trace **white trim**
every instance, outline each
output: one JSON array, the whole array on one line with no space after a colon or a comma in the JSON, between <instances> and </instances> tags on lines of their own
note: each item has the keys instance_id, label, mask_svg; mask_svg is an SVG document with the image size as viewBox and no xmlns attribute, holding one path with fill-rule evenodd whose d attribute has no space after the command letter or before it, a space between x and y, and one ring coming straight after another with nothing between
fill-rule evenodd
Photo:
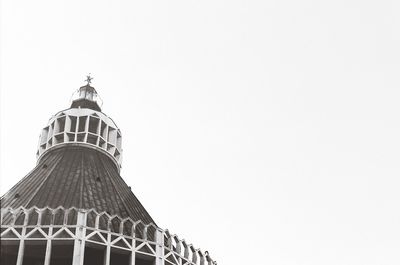
<instances>
[{"instance_id":1,"label":"white trim","mask_svg":"<svg viewBox=\"0 0 400 265\"><path fill-rule=\"evenodd\" d=\"M179 239L176 235L171 235L168 231L157 227L153 224L144 225L144 231L148 228L153 227L155 233L152 239L139 238L140 235L135 235L135 230L133 227L143 222L139 221L134 222L129 218L121 218L115 215L110 215L105 212L98 213L93 209L78 209L74 207L67 209L60 207L53 209L47 207L41 209L34 207L26 210L23 206L16 209L6 208L1 208L1 220L4 220L0 228L22 228L21 236L19 239L2 237L2 241L20 240L20 245L17 257L17 265L22 265L24 253L24 246L26 241L41 241L47 243L46 248L45 265L49 264L51 257L51 240L68 240L74 242L73 253L73 265L83 265L85 246L86 241L90 241L90 244L94 244L106 246L104 265L110 264L110 256L111 248L117 248L126 250L131 252L131 257L130 264L134 265L135 261L136 255L144 255L152 257L156 260L155 265L163 265L167 264L180 265L184 264L191 265L216 265L217 263L211 259L207 251L203 253L200 249L194 248L192 244L188 244L183 240ZM77 212L77 220L75 224L69 224L64 221L62 225L54 225L52 222L48 225L43 225L39 223L32 225L28 225L28 221L31 213L37 212L40 216L44 214L50 214L54 217L56 213L60 210L64 212L65 219L69 213ZM132 230L130 235L124 235L121 230L117 233L111 232L111 219L118 218L123 226L129 222L133 224ZM93 228L87 226L88 213L95 213L96 217L103 216L108 220L108 230L100 229L97 221ZM104 244L87 239L94 233L107 233L107 240ZM150 245L153 250L155 246L155 252L149 253L145 253L138 250L140 246L136 247L136 241L143 242L142 244ZM53 238L53 229L65 230L70 235L75 237ZM26 232L27 228L38 231L45 236L42 238L28 238ZM119 240L123 240L128 243L129 248L122 248L112 245ZM15 219L22 213L26 215L22 225L15 225ZM86 230L95 231L86 236ZM166 260L169 256L173 256L173 261ZM9 218L10 213L12 218L8 221L4 217ZM112 236L116 238L111 242ZM71 231L75 228L75 234Z\"/></svg>"}]
</instances>

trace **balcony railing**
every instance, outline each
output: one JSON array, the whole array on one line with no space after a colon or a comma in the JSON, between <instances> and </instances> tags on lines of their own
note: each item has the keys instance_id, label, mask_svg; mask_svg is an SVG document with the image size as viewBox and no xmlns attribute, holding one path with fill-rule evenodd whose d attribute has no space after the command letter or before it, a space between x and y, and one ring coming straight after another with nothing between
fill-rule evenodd
<instances>
[{"instance_id":1,"label":"balcony railing","mask_svg":"<svg viewBox=\"0 0 400 265\"><path fill-rule=\"evenodd\" d=\"M90 260L102 260L101 265L125 264L134 265L150 264L161 265L216 265L216 262L212 260L207 251L203 252L175 235L171 235L168 230L161 229L153 224L145 224L140 221L134 221L129 218L121 218L116 215L111 215L106 212L97 212L93 209L88 210L73 208L66 209L62 207L54 208L25 208L21 207L16 209L8 208L1 208L1 224L2 264L14 264L18 265L27 264L24 260L31 259L44 265L55 264L62 264L61 260L57 260L57 255L61 256L65 264L79 265L95 263Z\"/></svg>"}]
</instances>

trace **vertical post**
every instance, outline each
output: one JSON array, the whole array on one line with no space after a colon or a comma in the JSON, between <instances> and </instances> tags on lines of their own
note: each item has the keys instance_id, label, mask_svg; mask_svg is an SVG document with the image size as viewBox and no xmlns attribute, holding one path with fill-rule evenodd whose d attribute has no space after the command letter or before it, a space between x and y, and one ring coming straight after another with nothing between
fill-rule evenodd
<instances>
[{"instance_id":1,"label":"vertical post","mask_svg":"<svg viewBox=\"0 0 400 265\"><path fill-rule=\"evenodd\" d=\"M44 265L48 265L50 264L51 254L51 236L53 232L53 228L52 224L49 228L49 231L47 237L47 241L45 257L45 261Z\"/></svg>"},{"instance_id":2,"label":"vertical post","mask_svg":"<svg viewBox=\"0 0 400 265\"><path fill-rule=\"evenodd\" d=\"M134 244L132 247L131 251L130 262L129 264L131 265L135 265L136 257L135 252L136 254L135 247L135 242ZM132 241L134 242L136 241Z\"/></svg>"},{"instance_id":3,"label":"vertical post","mask_svg":"<svg viewBox=\"0 0 400 265\"><path fill-rule=\"evenodd\" d=\"M110 265L110 250L111 252L110 245L110 241L108 239L109 236L111 236L109 233L107 236L107 242L106 251L104 252L104 256L103 265Z\"/></svg>"},{"instance_id":4,"label":"vertical post","mask_svg":"<svg viewBox=\"0 0 400 265\"><path fill-rule=\"evenodd\" d=\"M131 229L130 234L132 237L131 256L130 261L130 265L135 265L136 259L136 224L135 221L132 225Z\"/></svg>"},{"instance_id":5,"label":"vertical post","mask_svg":"<svg viewBox=\"0 0 400 265\"><path fill-rule=\"evenodd\" d=\"M79 125L80 120L78 116L76 118L76 125L74 135L74 142L77 142L78 133Z\"/></svg>"},{"instance_id":6,"label":"vertical post","mask_svg":"<svg viewBox=\"0 0 400 265\"><path fill-rule=\"evenodd\" d=\"M157 228L156 233L156 261L155 265L164 265L165 261L164 260L164 247L163 240L164 242L163 230L162 230L159 228Z\"/></svg>"},{"instance_id":7,"label":"vertical post","mask_svg":"<svg viewBox=\"0 0 400 265\"><path fill-rule=\"evenodd\" d=\"M24 248L25 244L24 243L24 239L26 231L26 227L23 227L22 229L22 233L21 238L19 244L18 254L17 259L17 263L15 264L19 265L22 265L23 260Z\"/></svg>"},{"instance_id":8,"label":"vertical post","mask_svg":"<svg viewBox=\"0 0 400 265\"><path fill-rule=\"evenodd\" d=\"M110 248L111 242L111 220L109 216L107 217L109 217L107 225L107 237L106 250L104 254L104 260L103 264L105 265L109 265L110 263L110 256L111 246Z\"/></svg>"},{"instance_id":9,"label":"vertical post","mask_svg":"<svg viewBox=\"0 0 400 265\"><path fill-rule=\"evenodd\" d=\"M107 241L106 250L104 254L104 260L103 264L105 265L109 265L110 263L110 254L111 248L110 250L111 239L111 235L109 232L107 235Z\"/></svg>"},{"instance_id":10,"label":"vertical post","mask_svg":"<svg viewBox=\"0 0 400 265\"><path fill-rule=\"evenodd\" d=\"M89 133L88 135L89 129L90 115L88 115L86 120L85 129L84 134L85 132L85 137L84 141L87 142L87 140Z\"/></svg>"},{"instance_id":11,"label":"vertical post","mask_svg":"<svg viewBox=\"0 0 400 265\"><path fill-rule=\"evenodd\" d=\"M30 212L26 210L26 212L24 209L24 213L25 217L21 233L21 237L19 245L17 260L16 264L18 265L22 265L23 260L24 248L25 245L24 240L26 233L26 226L28 225L28 221L30 213Z\"/></svg>"},{"instance_id":12,"label":"vertical post","mask_svg":"<svg viewBox=\"0 0 400 265\"><path fill-rule=\"evenodd\" d=\"M132 241L130 242L132 242L131 251L130 263L128 264L132 265L135 265L136 253L136 240L135 233L132 233L133 237ZM132 231L134 229L133 227ZM134 228L134 225L133 226Z\"/></svg>"},{"instance_id":13,"label":"vertical post","mask_svg":"<svg viewBox=\"0 0 400 265\"><path fill-rule=\"evenodd\" d=\"M79 210L77 216L77 226L75 234L74 248L73 253L73 260L72 265L83 265L85 244L86 222L87 213L83 210Z\"/></svg>"}]
</instances>

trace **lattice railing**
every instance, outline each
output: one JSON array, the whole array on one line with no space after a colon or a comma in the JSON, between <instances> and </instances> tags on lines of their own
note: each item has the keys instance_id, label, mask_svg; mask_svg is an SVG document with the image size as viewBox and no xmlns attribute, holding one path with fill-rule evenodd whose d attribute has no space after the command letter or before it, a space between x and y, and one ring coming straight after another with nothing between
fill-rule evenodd
<instances>
[{"instance_id":1,"label":"lattice railing","mask_svg":"<svg viewBox=\"0 0 400 265\"><path fill-rule=\"evenodd\" d=\"M110 252L114 250L124 251L131 254L130 265L135 265L135 254L155 258L155 265L216 265L216 262L212 260L207 251L203 252L192 245L165 230L159 228L153 224L145 224L140 221L134 221L129 218L121 218L116 215L111 215L106 212L99 213L93 209L88 210L73 208L66 209L62 207L54 208L25 208L21 207L16 209L6 208L1 208L1 242L12 242L20 245L16 265L22 265L24 246L25 242L32 241L44 241L47 245L44 265L50 264L51 241L73 242L74 246L72 265L79 265L83 264L85 244L102 246L105 250L105 264L109 264Z\"/></svg>"}]
</instances>

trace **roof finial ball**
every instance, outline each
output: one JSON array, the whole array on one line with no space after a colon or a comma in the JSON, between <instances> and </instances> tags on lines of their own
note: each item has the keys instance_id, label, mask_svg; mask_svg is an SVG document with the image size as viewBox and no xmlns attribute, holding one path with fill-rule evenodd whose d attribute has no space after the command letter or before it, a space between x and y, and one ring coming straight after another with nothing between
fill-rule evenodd
<instances>
[{"instance_id":1,"label":"roof finial ball","mask_svg":"<svg viewBox=\"0 0 400 265\"><path fill-rule=\"evenodd\" d=\"M91 86L90 85L93 79L93 77L91 77L91 73L90 73L86 76L86 80L85 81L87 82L87 86Z\"/></svg>"}]
</instances>

